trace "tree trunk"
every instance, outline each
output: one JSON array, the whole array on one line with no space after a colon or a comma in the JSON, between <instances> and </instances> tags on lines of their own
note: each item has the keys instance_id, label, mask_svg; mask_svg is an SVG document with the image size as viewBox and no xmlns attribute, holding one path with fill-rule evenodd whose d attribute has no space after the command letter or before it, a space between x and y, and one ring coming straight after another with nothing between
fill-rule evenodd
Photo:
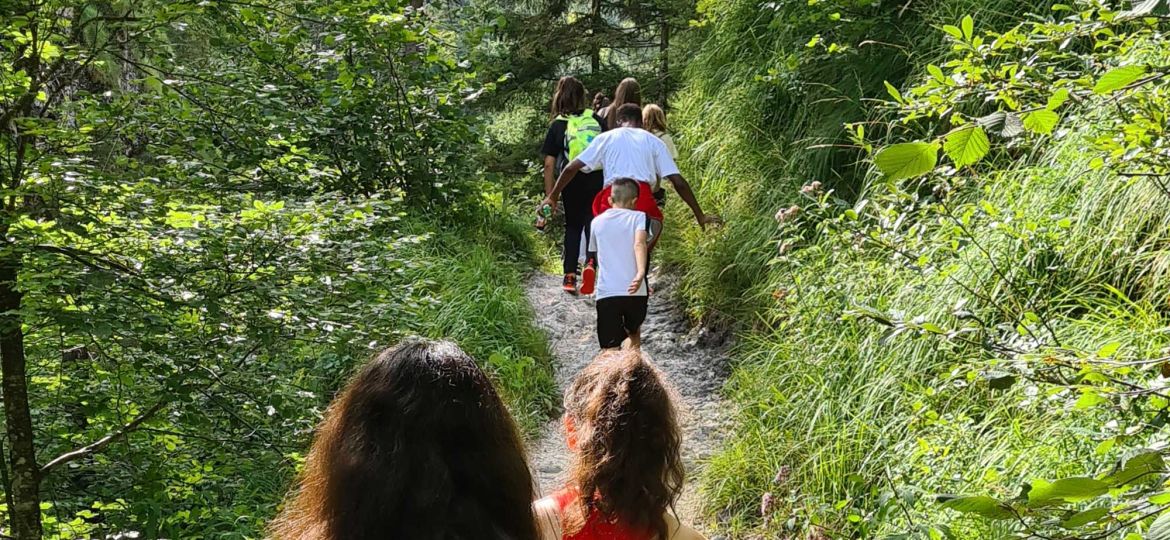
<instances>
[{"instance_id":1,"label":"tree trunk","mask_svg":"<svg viewBox=\"0 0 1170 540\"><path fill-rule=\"evenodd\" d=\"M0 262L0 367L3 371L2 378L3 402L5 413L11 472L9 490L13 504L9 511L13 538L20 540L41 540L42 534L39 482L40 476L35 453L34 436L27 391L26 359L24 349L21 310L23 295L17 288L17 279L20 269L19 255L8 254L8 259Z\"/></svg>"},{"instance_id":2,"label":"tree trunk","mask_svg":"<svg viewBox=\"0 0 1170 540\"><path fill-rule=\"evenodd\" d=\"M670 24L669 17L663 12L660 29L660 73L659 77L660 87L660 95L659 100L660 104L664 109L667 105L667 100L670 86L669 57L668 51L669 47L670 31Z\"/></svg>"},{"instance_id":3,"label":"tree trunk","mask_svg":"<svg viewBox=\"0 0 1170 540\"><path fill-rule=\"evenodd\" d=\"M596 75L600 70L600 54L601 48L598 36L600 30L602 26L601 5L601 0L592 0L591 19L591 73Z\"/></svg>"}]
</instances>

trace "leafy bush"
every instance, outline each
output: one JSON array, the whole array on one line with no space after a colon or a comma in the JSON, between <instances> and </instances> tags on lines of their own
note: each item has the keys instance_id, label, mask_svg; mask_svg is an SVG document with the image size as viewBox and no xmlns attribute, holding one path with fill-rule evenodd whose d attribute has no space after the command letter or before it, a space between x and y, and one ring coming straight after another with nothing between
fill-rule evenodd
<instances>
[{"instance_id":1,"label":"leafy bush","mask_svg":"<svg viewBox=\"0 0 1170 540\"><path fill-rule=\"evenodd\" d=\"M532 250L490 201L490 179L480 175L478 121L464 105L477 92L472 67L455 61L452 30L401 2L212 2L39 2L22 4L0 23L0 180L5 190L0 221L0 360L4 374L4 535L20 539L87 538L134 532L146 537L257 537L278 502L323 407L355 365L409 332L456 338L485 363L528 430L551 406L552 382L546 349L524 300L517 262Z\"/></svg>"}]
</instances>

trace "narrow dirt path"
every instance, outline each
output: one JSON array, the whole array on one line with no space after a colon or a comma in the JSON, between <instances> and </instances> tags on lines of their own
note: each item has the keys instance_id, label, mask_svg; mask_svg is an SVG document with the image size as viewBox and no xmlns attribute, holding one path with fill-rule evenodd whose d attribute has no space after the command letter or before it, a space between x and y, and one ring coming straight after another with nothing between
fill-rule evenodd
<instances>
[{"instance_id":1,"label":"narrow dirt path","mask_svg":"<svg viewBox=\"0 0 1170 540\"><path fill-rule=\"evenodd\" d=\"M727 415L720 397L720 391L728 373L728 346L726 337L701 328L691 329L687 319L672 298L672 283L651 276L655 294L651 296L647 320L643 327L643 349L668 377L682 399L683 455L689 478L684 494L677 510L684 522L699 524L696 474L699 468L716 449L727 426ZM538 325L548 333L551 347L558 364L556 376L559 387L563 390L571 380L598 352L595 333L596 316L592 299L571 296L560 290L560 277L537 273L528 280L528 298L536 313ZM562 487L568 456L559 418L550 420L539 438L529 443L531 458L543 494Z\"/></svg>"}]
</instances>

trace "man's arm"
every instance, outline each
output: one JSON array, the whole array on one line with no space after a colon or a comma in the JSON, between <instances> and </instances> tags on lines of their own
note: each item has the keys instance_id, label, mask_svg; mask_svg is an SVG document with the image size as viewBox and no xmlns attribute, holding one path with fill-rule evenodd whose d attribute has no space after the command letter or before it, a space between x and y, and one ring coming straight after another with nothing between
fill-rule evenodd
<instances>
[{"instance_id":1,"label":"man's arm","mask_svg":"<svg viewBox=\"0 0 1170 540\"><path fill-rule=\"evenodd\" d=\"M584 167L584 164L578 159L573 161L567 166L566 166L540 206L548 205L555 208L559 195L575 177L578 172ZM540 210L538 207L538 214Z\"/></svg>"},{"instance_id":2,"label":"man's arm","mask_svg":"<svg viewBox=\"0 0 1170 540\"><path fill-rule=\"evenodd\" d=\"M639 229L635 235L634 250L637 270L637 274L628 287L628 294L633 295L641 288L642 283L645 278L648 255L648 232L644 229Z\"/></svg>"},{"instance_id":3,"label":"man's arm","mask_svg":"<svg viewBox=\"0 0 1170 540\"><path fill-rule=\"evenodd\" d=\"M546 155L544 159L543 177L544 181L544 191L546 196L550 194L554 184L554 173L556 161L556 156Z\"/></svg>"},{"instance_id":4,"label":"man's arm","mask_svg":"<svg viewBox=\"0 0 1170 540\"><path fill-rule=\"evenodd\" d=\"M716 215L705 215L688 182L679 174L671 174L667 178L672 184L679 195L691 209L700 226L705 228L705 225L721 223L722 221L720 217Z\"/></svg>"}]
</instances>

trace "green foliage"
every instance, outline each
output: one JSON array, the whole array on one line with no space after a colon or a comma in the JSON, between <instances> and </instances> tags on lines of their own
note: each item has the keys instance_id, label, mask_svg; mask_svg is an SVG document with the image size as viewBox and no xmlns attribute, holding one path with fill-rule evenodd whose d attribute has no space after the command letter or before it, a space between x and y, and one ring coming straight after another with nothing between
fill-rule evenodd
<instances>
[{"instance_id":1,"label":"green foliage","mask_svg":"<svg viewBox=\"0 0 1170 540\"><path fill-rule=\"evenodd\" d=\"M1165 399L1166 249L1170 210L1164 185L1168 54L1162 20L1132 13L1145 7L1086 1L1047 7L950 1L921 4L873 7L833 2L715 3L708 5L709 48L694 62L685 96L683 138L702 191L731 209L727 233L707 242L688 230L675 237L673 260L686 272L686 291L698 316L747 320L729 393L737 408L734 436L706 473L709 506L742 535L910 538L1140 538L1165 507ZM868 58L865 47L880 47L888 54ZM774 502L761 516L761 496Z\"/></svg>"},{"instance_id":2,"label":"green foliage","mask_svg":"<svg viewBox=\"0 0 1170 540\"><path fill-rule=\"evenodd\" d=\"M936 143L914 142L894 145L885 148L875 155L874 160L876 165L885 175L888 180L893 181L919 176L933 170L937 162L939 147ZM955 137L956 142L950 145L948 149L948 156L955 152L965 159L965 154L969 151L967 141L958 142L959 137ZM965 138L970 139L969 135Z\"/></svg>"},{"instance_id":3,"label":"green foliage","mask_svg":"<svg viewBox=\"0 0 1170 540\"><path fill-rule=\"evenodd\" d=\"M989 152L990 142L986 133L982 127L976 124L970 124L956 130L946 137L944 148L947 155L958 168L977 163ZM934 168L932 163L930 169ZM875 160L879 159L875 155Z\"/></svg>"},{"instance_id":4,"label":"green foliage","mask_svg":"<svg viewBox=\"0 0 1170 540\"><path fill-rule=\"evenodd\" d=\"M0 317L0 332L24 348L4 347L4 370L24 369L28 376L5 379L6 449L4 534L20 537L87 538L134 532L146 537L258 537L286 488L324 407L348 374L374 352L412 333L455 339L485 365L526 430L532 431L555 405L547 346L533 325L519 276L533 248L499 207L500 190L481 174L479 124L464 102L487 87L474 85L475 71L455 60L454 30L397 2L274 2L264 3L212 2L37 2L0 22L0 182L4 190L0 229L0 282L0 294L8 306ZM27 404L10 390L27 389ZM19 483L31 471L34 483Z\"/></svg>"}]
</instances>

